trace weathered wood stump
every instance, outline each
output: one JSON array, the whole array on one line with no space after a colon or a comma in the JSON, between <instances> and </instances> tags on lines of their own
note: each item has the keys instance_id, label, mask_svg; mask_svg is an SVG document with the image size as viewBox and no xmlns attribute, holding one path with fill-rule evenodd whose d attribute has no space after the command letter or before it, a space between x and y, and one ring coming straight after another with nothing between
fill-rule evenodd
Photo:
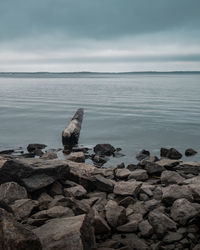
<instances>
[{"instance_id":1,"label":"weathered wood stump","mask_svg":"<svg viewBox=\"0 0 200 250\"><path fill-rule=\"evenodd\" d=\"M84 111L82 108L81 108L76 111L76 112L68 126L66 127L62 133L62 142L64 146L64 149L69 150L67 149L71 149L74 146L78 144L79 137L82 123Z\"/></svg>"}]
</instances>

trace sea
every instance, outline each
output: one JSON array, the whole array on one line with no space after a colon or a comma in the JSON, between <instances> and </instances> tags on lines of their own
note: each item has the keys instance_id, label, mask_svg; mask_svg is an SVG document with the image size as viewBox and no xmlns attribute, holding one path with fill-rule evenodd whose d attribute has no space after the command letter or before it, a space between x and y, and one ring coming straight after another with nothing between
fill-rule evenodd
<instances>
[{"instance_id":1,"label":"sea","mask_svg":"<svg viewBox=\"0 0 200 250\"><path fill-rule=\"evenodd\" d=\"M188 158L182 157L187 161L200 161L200 72L170 72L116 73L91 73L87 72L51 74L45 73L0 73L0 150L9 149L26 148L29 143L43 143L47 145L47 149L55 149L62 148L61 137L62 131L67 125L78 108L84 108L84 115L79 144L92 149L97 143L109 143L116 147L122 148L122 152L125 156L118 158L111 158L107 165L113 165L123 162L127 164L138 162L135 157L138 152L143 149L149 150L152 156L159 155L161 147L174 147L184 155L185 149L192 148L199 152L196 156ZM60 150L59 157L65 157Z\"/></svg>"}]
</instances>

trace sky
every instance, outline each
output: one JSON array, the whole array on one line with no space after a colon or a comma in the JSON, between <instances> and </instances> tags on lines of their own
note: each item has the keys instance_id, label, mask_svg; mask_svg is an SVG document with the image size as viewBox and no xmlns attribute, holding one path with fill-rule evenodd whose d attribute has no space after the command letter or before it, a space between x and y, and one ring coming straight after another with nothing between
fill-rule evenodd
<instances>
[{"instance_id":1,"label":"sky","mask_svg":"<svg viewBox=\"0 0 200 250\"><path fill-rule=\"evenodd\" d=\"M78 0L36 0L32 1L26 0L0 0L0 72L45 72L71 72L84 71L107 72L150 71L193 71L200 70L200 0Z\"/></svg>"}]
</instances>

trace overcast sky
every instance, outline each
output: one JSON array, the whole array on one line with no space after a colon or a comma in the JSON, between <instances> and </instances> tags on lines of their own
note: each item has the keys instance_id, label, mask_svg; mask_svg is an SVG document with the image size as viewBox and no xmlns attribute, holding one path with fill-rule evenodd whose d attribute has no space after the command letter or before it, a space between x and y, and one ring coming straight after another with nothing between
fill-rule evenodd
<instances>
[{"instance_id":1,"label":"overcast sky","mask_svg":"<svg viewBox=\"0 0 200 250\"><path fill-rule=\"evenodd\" d=\"M26 0L0 0L0 71L35 71L49 71L53 72L74 71L110 71L114 72L125 71L145 71L154 70L158 71L189 70L200 70L200 0L36 0L32 1Z\"/></svg>"}]
</instances>

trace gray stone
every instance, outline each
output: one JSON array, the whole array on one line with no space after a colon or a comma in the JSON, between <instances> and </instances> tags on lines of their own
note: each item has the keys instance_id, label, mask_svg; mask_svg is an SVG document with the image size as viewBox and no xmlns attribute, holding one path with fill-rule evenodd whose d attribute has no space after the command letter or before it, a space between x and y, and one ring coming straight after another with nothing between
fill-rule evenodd
<instances>
[{"instance_id":1,"label":"gray stone","mask_svg":"<svg viewBox=\"0 0 200 250\"><path fill-rule=\"evenodd\" d=\"M45 153L40 157L45 160L50 160L57 159L58 158L57 153L53 152L47 152Z\"/></svg>"},{"instance_id":2,"label":"gray stone","mask_svg":"<svg viewBox=\"0 0 200 250\"><path fill-rule=\"evenodd\" d=\"M43 210L39 212L38 212L33 215L32 216L33 219L52 218L66 217L70 217L74 215L73 211L70 208L61 206L55 206L47 210Z\"/></svg>"},{"instance_id":3,"label":"gray stone","mask_svg":"<svg viewBox=\"0 0 200 250\"><path fill-rule=\"evenodd\" d=\"M164 167L158 164L156 163L158 162L147 162L145 166L144 167L148 174L151 175L160 175L165 169Z\"/></svg>"},{"instance_id":4,"label":"gray stone","mask_svg":"<svg viewBox=\"0 0 200 250\"><path fill-rule=\"evenodd\" d=\"M62 195L63 193L63 189L62 185L58 182L54 182L49 189L49 194L53 196L58 195Z\"/></svg>"},{"instance_id":5,"label":"gray stone","mask_svg":"<svg viewBox=\"0 0 200 250\"><path fill-rule=\"evenodd\" d=\"M114 191L113 192L117 195L126 196L130 196L128 195L136 197L140 190L140 188L142 185L142 183L137 181L120 181L116 183L114 187Z\"/></svg>"},{"instance_id":6,"label":"gray stone","mask_svg":"<svg viewBox=\"0 0 200 250\"><path fill-rule=\"evenodd\" d=\"M179 241L183 238L183 235L177 232L168 232L163 239L163 242L167 244L169 244Z\"/></svg>"},{"instance_id":7,"label":"gray stone","mask_svg":"<svg viewBox=\"0 0 200 250\"><path fill-rule=\"evenodd\" d=\"M28 218L28 217L33 209L38 205L38 202L30 199L22 199L20 200L16 200L11 207L17 219L24 219Z\"/></svg>"},{"instance_id":8,"label":"gray stone","mask_svg":"<svg viewBox=\"0 0 200 250\"><path fill-rule=\"evenodd\" d=\"M115 228L116 227L122 225L127 222L127 220L126 211L124 207L118 205L115 201L109 200L106 205L105 207L106 217L107 220L110 225Z\"/></svg>"},{"instance_id":9,"label":"gray stone","mask_svg":"<svg viewBox=\"0 0 200 250\"><path fill-rule=\"evenodd\" d=\"M80 198L84 197L87 193L87 192L84 187L80 186L82 185L77 185L77 186L69 188L65 188L64 191L64 195L67 197L71 197Z\"/></svg>"},{"instance_id":10,"label":"gray stone","mask_svg":"<svg viewBox=\"0 0 200 250\"><path fill-rule=\"evenodd\" d=\"M182 198L184 198L190 201L194 200L193 199L192 193L188 186L181 186L174 184L172 185L171 185L162 189L163 194L162 199L162 201L168 204L172 204L175 200Z\"/></svg>"},{"instance_id":11,"label":"gray stone","mask_svg":"<svg viewBox=\"0 0 200 250\"><path fill-rule=\"evenodd\" d=\"M94 209L94 224L95 234L98 234L107 233L111 231L111 229L108 225L106 221L105 221L103 217L100 216L98 212Z\"/></svg>"},{"instance_id":12,"label":"gray stone","mask_svg":"<svg viewBox=\"0 0 200 250\"><path fill-rule=\"evenodd\" d=\"M186 179L183 181L183 184L200 184L200 175L196 176L192 178Z\"/></svg>"},{"instance_id":13,"label":"gray stone","mask_svg":"<svg viewBox=\"0 0 200 250\"><path fill-rule=\"evenodd\" d=\"M148 179L148 175L146 170L138 169L139 170L132 171L128 178L129 179L134 179L138 181L144 181Z\"/></svg>"},{"instance_id":14,"label":"gray stone","mask_svg":"<svg viewBox=\"0 0 200 250\"><path fill-rule=\"evenodd\" d=\"M90 218L86 215L81 215L77 216L65 218L62 218L49 220L46 224L32 231L39 237L42 244L42 250L68 249L73 250L83 249L92 250L95 246L95 239L93 230Z\"/></svg>"},{"instance_id":15,"label":"gray stone","mask_svg":"<svg viewBox=\"0 0 200 250\"><path fill-rule=\"evenodd\" d=\"M85 162L85 156L83 152L72 152L67 158L68 160L81 163L81 162Z\"/></svg>"},{"instance_id":16,"label":"gray stone","mask_svg":"<svg viewBox=\"0 0 200 250\"><path fill-rule=\"evenodd\" d=\"M16 200L23 199L27 199L28 197L26 189L23 187L14 182L6 182L8 183L1 184L0 187L0 200L4 201L4 202L9 204L15 201Z\"/></svg>"},{"instance_id":17,"label":"gray stone","mask_svg":"<svg viewBox=\"0 0 200 250\"><path fill-rule=\"evenodd\" d=\"M174 171L163 171L161 175L161 183L166 185L173 184L179 184L184 182L182 181L186 180L176 172Z\"/></svg>"},{"instance_id":18,"label":"gray stone","mask_svg":"<svg viewBox=\"0 0 200 250\"><path fill-rule=\"evenodd\" d=\"M94 179L93 181L96 188L98 190L105 192L112 192L114 187L114 182L112 180L106 179L106 178L99 174L100 175L96 175L95 174Z\"/></svg>"},{"instance_id":19,"label":"gray stone","mask_svg":"<svg viewBox=\"0 0 200 250\"><path fill-rule=\"evenodd\" d=\"M149 213L148 218L149 222L152 226L154 230L154 232L159 236L157 237L162 237L164 234L170 230L172 231L176 231L177 227L176 228L176 223L172 220L166 215L163 213L157 211L153 211Z\"/></svg>"},{"instance_id":20,"label":"gray stone","mask_svg":"<svg viewBox=\"0 0 200 250\"><path fill-rule=\"evenodd\" d=\"M149 224L148 220L143 220L145 221L141 221L138 226L142 236L144 237L148 237L152 235L153 233L153 227Z\"/></svg>"},{"instance_id":21,"label":"gray stone","mask_svg":"<svg viewBox=\"0 0 200 250\"><path fill-rule=\"evenodd\" d=\"M197 184L189 184L188 186L192 193L194 200L194 201L199 202L200 202L200 182Z\"/></svg>"},{"instance_id":22,"label":"gray stone","mask_svg":"<svg viewBox=\"0 0 200 250\"><path fill-rule=\"evenodd\" d=\"M119 179L127 179L131 172L129 172L131 171L126 168L121 168L123 169L116 169L115 174L115 176Z\"/></svg>"},{"instance_id":23,"label":"gray stone","mask_svg":"<svg viewBox=\"0 0 200 250\"><path fill-rule=\"evenodd\" d=\"M187 224L188 220L192 218L198 214L198 212L187 199L181 198L183 199L179 199L174 202L171 208L171 216L173 219L175 221L182 225L183 225Z\"/></svg>"},{"instance_id":24,"label":"gray stone","mask_svg":"<svg viewBox=\"0 0 200 250\"><path fill-rule=\"evenodd\" d=\"M180 164L177 168L178 170L182 170L185 174L199 174L200 172L200 162L182 162L184 163L180 163Z\"/></svg>"},{"instance_id":25,"label":"gray stone","mask_svg":"<svg viewBox=\"0 0 200 250\"><path fill-rule=\"evenodd\" d=\"M133 214L129 216L128 219L129 221L126 223L122 225L117 227L117 229L119 232L123 232L127 233L132 232L136 232L138 230L138 226L140 222L141 222L143 218L141 214Z\"/></svg>"}]
</instances>

